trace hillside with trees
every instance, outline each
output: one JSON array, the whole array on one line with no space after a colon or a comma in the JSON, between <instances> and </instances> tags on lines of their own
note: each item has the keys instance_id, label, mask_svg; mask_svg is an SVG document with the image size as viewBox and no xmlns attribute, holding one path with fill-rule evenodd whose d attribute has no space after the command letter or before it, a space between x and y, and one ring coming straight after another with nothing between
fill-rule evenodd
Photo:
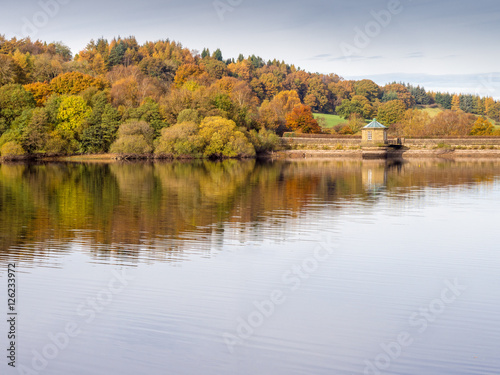
<instances>
[{"instance_id":1,"label":"hillside with trees","mask_svg":"<svg viewBox=\"0 0 500 375\"><path fill-rule=\"evenodd\" d=\"M340 134L356 134L367 119L375 117L389 127L394 135L414 137L452 135L466 136L498 134L494 126L494 121L500 121L500 103L491 97L433 92L404 83L393 83L381 86L368 79L358 81L346 80L336 74L310 73L279 60L265 61L255 55L225 60L221 51L192 51L173 41L163 40L139 44L134 37L92 40L75 57L63 43L8 39L0 35L0 155L97 153L152 154L163 157L194 157L205 158L248 157L280 147L280 134L286 131L317 133L326 131L312 113L334 114L343 118L345 122L328 131ZM432 117L422 108L440 108L439 114Z\"/></svg>"}]
</instances>

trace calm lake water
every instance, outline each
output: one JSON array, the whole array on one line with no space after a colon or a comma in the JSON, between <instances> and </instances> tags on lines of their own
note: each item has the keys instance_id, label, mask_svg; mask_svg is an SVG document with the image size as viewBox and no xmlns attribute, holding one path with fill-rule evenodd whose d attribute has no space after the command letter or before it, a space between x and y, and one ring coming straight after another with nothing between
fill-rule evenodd
<instances>
[{"instance_id":1,"label":"calm lake water","mask_svg":"<svg viewBox=\"0 0 500 375\"><path fill-rule=\"evenodd\" d=\"M180 163L69 163L0 165L0 301L2 314L0 328L0 374L101 375L172 374L207 375L378 374L417 375L500 374L500 250L499 245L500 161L444 161L422 160L402 164L354 161L313 161L262 163L251 161ZM16 370L7 366L7 264L17 263Z\"/></svg>"}]
</instances>

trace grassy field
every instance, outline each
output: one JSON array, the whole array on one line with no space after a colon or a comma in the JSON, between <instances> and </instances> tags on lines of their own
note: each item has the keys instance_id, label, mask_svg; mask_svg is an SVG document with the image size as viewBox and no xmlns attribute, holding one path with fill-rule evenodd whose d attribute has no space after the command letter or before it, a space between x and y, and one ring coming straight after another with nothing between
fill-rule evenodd
<instances>
[{"instance_id":1,"label":"grassy field","mask_svg":"<svg viewBox=\"0 0 500 375\"><path fill-rule=\"evenodd\" d=\"M326 128L333 128L333 127L342 123L346 123L346 120L341 117L337 115L326 114L314 113L314 117L315 119L324 118L326 122Z\"/></svg>"},{"instance_id":2,"label":"grassy field","mask_svg":"<svg viewBox=\"0 0 500 375\"><path fill-rule=\"evenodd\" d=\"M328 129L332 128L337 125L342 124L348 121L337 115L328 114L314 113L314 119L324 118L326 123L326 128ZM444 110L440 108L420 107L420 109L428 113L431 118L435 117ZM500 124L495 122L493 119L489 118L488 119L495 127L495 129L500 129ZM367 120L367 123L371 121Z\"/></svg>"}]
</instances>

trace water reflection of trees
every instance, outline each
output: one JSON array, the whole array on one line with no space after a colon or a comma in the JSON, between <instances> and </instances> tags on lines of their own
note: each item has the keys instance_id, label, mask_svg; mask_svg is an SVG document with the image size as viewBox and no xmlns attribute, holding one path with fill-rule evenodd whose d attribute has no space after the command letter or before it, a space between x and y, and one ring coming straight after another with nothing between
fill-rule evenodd
<instances>
[{"instance_id":1,"label":"water reflection of trees","mask_svg":"<svg viewBox=\"0 0 500 375\"><path fill-rule=\"evenodd\" d=\"M395 201L413 199L419 196L411 193L429 185L443 190L455 186L470 188L491 184L500 174L500 163L492 161L440 162L427 160L408 163L380 163L356 161L313 161L262 163L229 160L224 162L121 163L105 164L80 163L26 164L4 164L0 166L0 201L1 255L21 256L27 259L42 255L58 244L84 243L98 257L118 256L133 257L145 249L167 259L184 245L206 247L214 240L222 241L227 222L245 229L268 225L285 226L295 217L312 208L324 205L334 208L338 202L354 201L372 204L385 195ZM277 220L284 217L290 220Z\"/></svg>"}]
</instances>

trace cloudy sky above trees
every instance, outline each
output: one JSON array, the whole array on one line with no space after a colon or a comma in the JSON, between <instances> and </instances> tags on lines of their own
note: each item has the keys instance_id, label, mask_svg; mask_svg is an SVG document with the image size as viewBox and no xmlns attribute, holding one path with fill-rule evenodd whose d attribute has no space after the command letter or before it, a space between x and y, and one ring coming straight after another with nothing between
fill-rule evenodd
<instances>
[{"instance_id":1,"label":"cloudy sky above trees","mask_svg":"<svg viewBox=\"0 0 500 375\"><path fill-rule=\"evenodd\" d=\"M483 93L500 97L500 79L498 38L500 34L500 3L496 0L311 0L307 1L219 0L146 0L139 1L64 0L20 0L3 3L0 15L1 32L8 37L22 37L26 36L47 41L63 41L76 53L84 47L90 39L135 35L140 43L144 41L171 38L194 50L221 48L224 58L255 54L266 60L276 58L312 72L335 73L345 77L369 77L381 84L391 80L401 80L423 84L428 88L434 88Z\"/></svg>"}]
</instances>

